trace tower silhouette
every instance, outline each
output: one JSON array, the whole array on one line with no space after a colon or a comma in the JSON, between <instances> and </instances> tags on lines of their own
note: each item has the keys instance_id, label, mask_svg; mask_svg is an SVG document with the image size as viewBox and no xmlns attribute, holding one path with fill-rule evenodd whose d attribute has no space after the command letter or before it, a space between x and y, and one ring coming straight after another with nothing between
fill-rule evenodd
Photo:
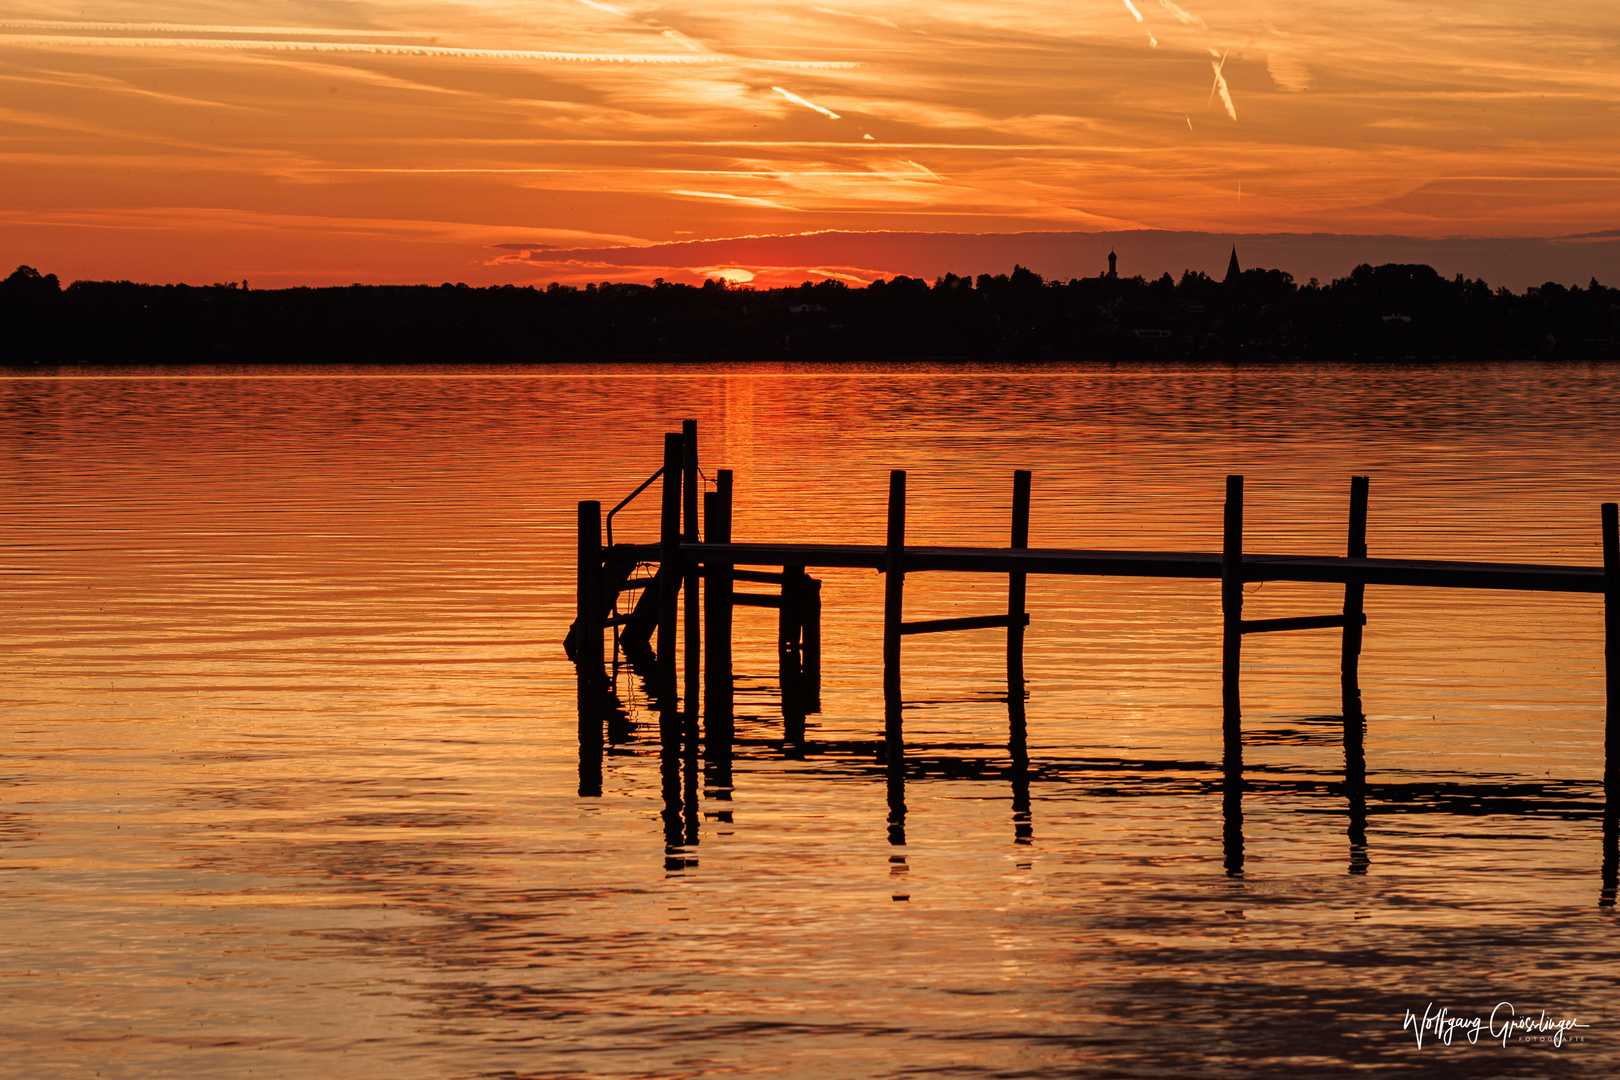
<instances>
[{"instance_id":1,"label":"tower silhouette","mask_svg":"<svg viewBox=\"0 0 1620 1080\"><path fill-rule=\"evenodd\" d=\"M1117 262L1117 255L1111 250L1108 256L1108 261L1109 265L1107 273L1107 278L1112 279L1117 278L1116 266Z\"/></svg>"},{"instance_id":2,"label":"tower silhouette","mask_svg":"<svg viewBox=\"0 0 1620 1080\"><path fill-rule=\"evenodd\" d=\"M1234 282L1240 277L1241 271L1236 254L1235 244L1232 249L1227 270L1223 282Z\"/></svg>"}]
</instances>

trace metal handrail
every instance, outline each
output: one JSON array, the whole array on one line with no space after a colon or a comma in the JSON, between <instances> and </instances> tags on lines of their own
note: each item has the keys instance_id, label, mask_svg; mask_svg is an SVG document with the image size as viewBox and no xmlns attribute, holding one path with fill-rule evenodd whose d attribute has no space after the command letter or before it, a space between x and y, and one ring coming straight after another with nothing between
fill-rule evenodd
<instances>
[{"instance_id":1,"label":"metal handrail","mask_svg":"<svg viewBox=\"0 0 1620 1080\"><path fill-rule=\"evenodd\" d=\"M628 496L619 502L606 516L605 522L606 546L611 548L613 544L612 533L612 521L614 516L644 491L663 474L664 470L662 466Z\"/></svg>"}]
</instances>

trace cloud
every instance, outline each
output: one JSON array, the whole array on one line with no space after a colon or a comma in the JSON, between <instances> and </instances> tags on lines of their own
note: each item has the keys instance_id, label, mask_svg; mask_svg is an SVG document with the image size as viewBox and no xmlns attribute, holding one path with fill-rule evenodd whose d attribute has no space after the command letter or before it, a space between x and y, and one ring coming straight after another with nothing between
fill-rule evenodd
<instances>
[{"instance_id":1,"label":"cloud","mask_svg":"<svg viewBox=\"0 0 1620 1080\"><path fill-rule=\"evenodd\" d=\"M761 198L735 195L734 194L684 189L672 189L669 194L683 197L731 201L777 209L792 209L774 201Z\"/></svg>"},{"instance_id":2,"label":"cloud","mask_svg":"<svg viewBox=\"0 0 1620 1080\"><path fill-rule=\"evenodd\" d=\"M838 114L824 107L811 102L779 86L772 86L772 90L792 102L815 111L835 120L840 119Z\"/></svg>"}]
</instances>

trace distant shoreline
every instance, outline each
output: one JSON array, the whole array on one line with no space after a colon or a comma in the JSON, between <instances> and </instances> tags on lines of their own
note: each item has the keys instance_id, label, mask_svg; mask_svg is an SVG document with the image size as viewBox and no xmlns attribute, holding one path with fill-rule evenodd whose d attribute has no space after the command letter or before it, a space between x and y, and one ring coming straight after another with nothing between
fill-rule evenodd
<instances>
[{"instance_id":1,"label":"distant shoreline","mask_svg":"<svg viewBox=\"0 0 1620 1080\"><path fill-rule=\"evenodd\" d=\"M1362 265L1344 279L1300 285L1286 271L1236 268L1221 281L1189 270L1180 279L1101 276L1048 282L1026 269L972 279L946 275L933 283L901 276L855 289L834 280L782 289L607 283L576 287L364 286L254 290L236 282L204 287L80 281L63 288L54 277L23 266L0 283L0 316L6 328L0 365L11 370L52 366L533 364L538 363L923 362L936 364L1153 361L1331 361L1370 362L1615 359L1620 353L1620 288L1547 285L1517 294L1416 264Z\"/></svg>"}]
</instances>

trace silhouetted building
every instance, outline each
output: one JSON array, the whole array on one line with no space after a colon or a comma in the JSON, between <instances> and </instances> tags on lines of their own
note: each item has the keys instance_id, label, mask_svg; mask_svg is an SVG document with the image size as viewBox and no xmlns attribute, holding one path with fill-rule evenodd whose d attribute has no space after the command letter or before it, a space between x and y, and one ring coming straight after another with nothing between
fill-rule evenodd
<instances>
[{"instance_id":1,"label":"silhouetted building","mask_svg":"<svg viewBox=\"0 0 1620 1080\"><path fill-rule=\"evenodd\" d=\"M1111 250L1108 256L1108 261L1109 265L1107 275L1109 279L1117 279L1117 255Z\"/></svg>"},{"instance_id":2,"label":"silhouetted building","mask_svg":"<svg viewBox=\"0 0 1620 1080\"><path fill-rule=\"evenodd\" d=\"M1241 276L1241 270L1237 258L1234 245L1232 249L1227 270L1223 282L1234 282Z\"/></svg>"}]
</instances>

